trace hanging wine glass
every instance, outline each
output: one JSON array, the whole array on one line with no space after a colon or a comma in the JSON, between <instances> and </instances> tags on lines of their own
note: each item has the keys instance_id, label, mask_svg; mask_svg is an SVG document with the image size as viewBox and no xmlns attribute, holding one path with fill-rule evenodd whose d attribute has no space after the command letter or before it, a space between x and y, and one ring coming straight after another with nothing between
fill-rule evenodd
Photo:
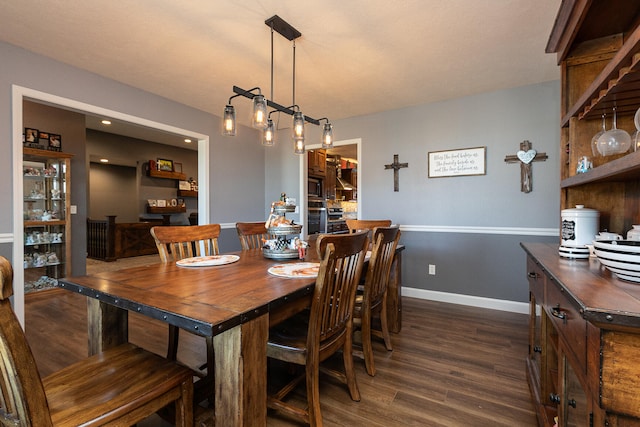
<instances>
[{"instance_id":1,"label":"hanging wine glass","mask_svg":"<svg viewBox=\"0 0 640 427\"><path fill-rule=\"evenodd\" d=\"M631 145L631 136L625 131L621 129L617 129L617 116L616 109L614 106L613 110L614 116L612 129L604 132L598 139L598 151L604 156L606 156L624 153L628 151Z\"/></svg>"},{"instance_id":2,"label":"hanging wine glass","mask_svg":"<svg viewBox=\"0 0 640 427\"><path fill-rule=\"evenodd\" d=\"M601 155L598 149L598 140L606 130L606 124L605 120L606 114L602 114L602 128L599 132L594 135L591 141L591 143L592 153L594 157L597 157L602 156Z\"/></svg>"}]
</instances>

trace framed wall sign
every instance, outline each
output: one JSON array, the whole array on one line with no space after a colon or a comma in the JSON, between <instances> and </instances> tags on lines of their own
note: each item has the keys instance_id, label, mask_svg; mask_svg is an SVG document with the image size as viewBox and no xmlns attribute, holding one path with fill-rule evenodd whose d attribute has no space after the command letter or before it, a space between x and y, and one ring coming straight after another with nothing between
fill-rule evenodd
<instances>
[{"instance_id":1,"label":"framed wall sign","mask_svg":"<svg viewBox=\"0 0 640 427\"><path fill-rule=\"evenodd\" d=\"M428 178L478 175L486 175L486 147L477 147L475 148L469 148L452 150L428 152Z\"/></svg>"},{"instance_id":2,"label":"framed wall sign","mask_svg":"<svg viewBox=\"0 0 640 427\"><path fill-rule=\"evenodd\" d=\"M164 159L157 159L157 166L159 171L162 171L173 172L174 168L172 160Z\"/></svg>"}]
</instances>

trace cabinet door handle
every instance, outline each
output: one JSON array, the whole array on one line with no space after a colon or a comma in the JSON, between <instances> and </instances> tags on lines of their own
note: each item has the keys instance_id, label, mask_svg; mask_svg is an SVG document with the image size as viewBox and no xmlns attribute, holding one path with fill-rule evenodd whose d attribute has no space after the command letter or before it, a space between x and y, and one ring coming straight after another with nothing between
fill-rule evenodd
<instances>
[{"instance_id":1,"label":"cabinet door handle","mask_svg":"<svg viewBox=\"0 0 640 427\"><path fill-rule=\"evenodd\" d=\"M555 404L559 404L560 402L560 397L558 394L552 393L549 396L550 401Z\"/></svg>"},{"instance_id":2,"label":"cabinet door handle","mask_svg":"<svg viewBox=\"0 0 640 427\"><path fill-rule=\"evenodd\" d=\"M570 399L567 404L572 407L575 408L576 408L576 400L574 399Z\"/></svg>"},{"instance_id":3,"label":"cabinet door handle","mask_svg":"<svg viewBox=\"0 0 640 427\"><path fill-rule=\"evenodd\" d=\"M557 304L557 306L553 308L551 313L552 315L553 316L562 320L563 320L565 324L567 321L567 316L565 312L561 311L560 306L560 304Z\"/></svg>"},{"instance_id":4,"label":"cabinet door handle","mask_svg":"<svg viewBox=\"0 0 640 427\"><path fill-rule=\"evenodd\" d=\"M542 353L542 347L538 345L537 345L533 347L533 351L536 353Z\"/></svg>"},{"instance_id":5,"label":"cabinet door handle","mask_svg":"<svg viewBox=\"0 0 640 427\"><path fill-rule=\"evenodd\" d=\"M529 272L528 274L528 278L535 279L536 279L540 276L535 272Z\"/></svg>"}]
</instances>

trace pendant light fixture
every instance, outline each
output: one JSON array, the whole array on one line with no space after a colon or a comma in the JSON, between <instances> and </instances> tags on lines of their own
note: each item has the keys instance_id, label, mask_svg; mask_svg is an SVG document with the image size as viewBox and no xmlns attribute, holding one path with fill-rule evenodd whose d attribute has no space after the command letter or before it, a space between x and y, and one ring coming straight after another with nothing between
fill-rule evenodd
<instances>
[{"instance_id":1,"label":"pendant light fixture","mask_svg":"<svg viewBox=\"0 0 640 427\"><path fill-rule=\"evenodd\" d=\"M325 120L328 122L323 125L322 140L322 148L328 149L333 147L333 126L329 121L327 117L319 119L319 121Z\"/></svg>"},{"instance_id":2,"label":"pendant light fixture","mask_svg":"<svg viewBox=\"0 0 640 427\"><path fill-rule=\"evenodd\" d=\"M292 137L294 144L294 154L305 154L305 122L320 126L320 120L324 120L328 122L323 126L322 139L323 148L329 148L333 146L333 129L327 118L325 118L318 120L305 115L301 112L299 107L295 102L295 39L301 37L301 33L277 15L275 15L264 22L271 30L271 99L266 99L259 87L248 90L243 89L237 86L233 86L233 91L236 95L232 96L224 109L222 127L222 135L227 136L236 136L236 113L231 101L234 97L241 96L252 100L253 104L252 119L252 127L262 130L262 146L274 146L276 129L270 114L280 112L293 116L292 131ZM293 102L291 107L285 107L273 101L273 35L274 31L293 43ZM274 108L271 112L267 113L268 107Z\"/></svg>"}]
</instances>

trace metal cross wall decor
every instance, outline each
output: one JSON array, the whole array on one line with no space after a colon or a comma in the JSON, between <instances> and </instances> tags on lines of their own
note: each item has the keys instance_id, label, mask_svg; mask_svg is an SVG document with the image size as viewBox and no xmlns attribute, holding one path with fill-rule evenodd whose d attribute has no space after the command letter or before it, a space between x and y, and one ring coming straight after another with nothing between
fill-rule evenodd
<instances>
[{"instance_id":1,"label":"metal cross wall decor","mask_svg":"<svg viewBox=\"0 0 640 427\"><path fill-rule=\"evenodd\" d=\"M408 167L408 163L399 163L398 154L394 154L394 159L393 163L386 165L385 166L385 170L389 169L393 169L394 171L394 192L398 192L399 190L399 173L398 173L400 168L406 168Z\"/></svg>"},{"instance_id":2,"label":"metal cross wall decor","mask_svg":"<svg viewBox=\"0 0 640 427\"><path fill-rule=\"evenodd\" d=\"M532 149L530 141L526 140L520 143L520 150L514 155L507 155L504 160L507 163L513 163L520 162L521 174L521 192L528 193L532 191L532 167L531 163L537 161L544 161L549 157L544 153L537 153L536 150Z\"/></svg>"}]
</instances>

